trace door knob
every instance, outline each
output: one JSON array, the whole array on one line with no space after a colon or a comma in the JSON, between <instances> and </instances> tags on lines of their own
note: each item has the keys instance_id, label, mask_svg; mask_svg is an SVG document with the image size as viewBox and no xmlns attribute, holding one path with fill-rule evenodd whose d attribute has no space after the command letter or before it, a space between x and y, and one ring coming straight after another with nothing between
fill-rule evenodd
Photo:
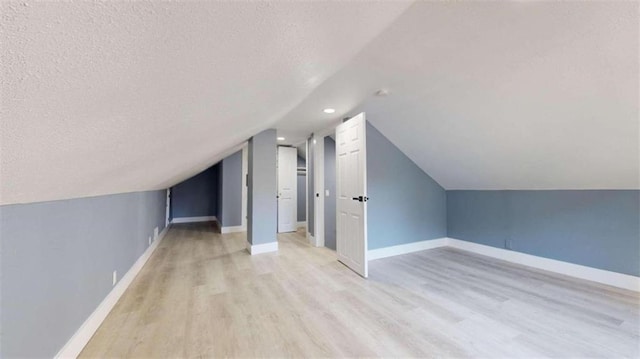
<instances>
[{"instance_id":1,"label":"door knob","mask_svg":"<svg viewBox=\"0 0 640 359\"><path fill-rule=\"evenodd\" d=\"M369 198L365 196L360 196L358 197L353 197L352 200L356 200L360 202L364 202L368 201Z\"/></svg>"}]
</instances>

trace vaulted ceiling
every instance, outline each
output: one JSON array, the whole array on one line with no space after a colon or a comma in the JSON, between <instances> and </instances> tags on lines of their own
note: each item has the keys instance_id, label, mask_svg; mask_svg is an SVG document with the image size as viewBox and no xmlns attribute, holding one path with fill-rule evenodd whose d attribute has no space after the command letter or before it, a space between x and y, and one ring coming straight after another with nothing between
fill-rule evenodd
<instances>
[{"instance_id":1,"label":"vaulted ceiling","mask_svg":"<svg viewBox=\"0 0 640 359\"><path fill-rule=\"evenodd\" d=\"M638 55L638 3L549 3L527 2L502 3L370 2L232 2L38 3L24 2L1 3L0 41L2 74L0 120L0 205L166 188L218 161L253 134L273 126L292 143L363 109L376 127L445 188L497 189L600 188L639 188ZM372 96L380 87L391 91L387 97ZM321 112L326 106L338 109L332 116Z\"/></svg>"},{"instance_id":2,"label":"vaulted ceiling","mask_svg":"<svg viewBox=\"0 0 640 359\"><path fill-rule=\"evenodd\" d=\"M421 2L415 4L337 73L319 87L278 124L287 138L303 137L310 125L319 130L363 110L368 120L420 167L447 189L640 189L639 50L639 31L638 2ZM320 111L326 107L335 107L336 113L330 117ZM389 95L380 98L373 94L380 89L388 89Z\"/></svg>"}]
</instances>

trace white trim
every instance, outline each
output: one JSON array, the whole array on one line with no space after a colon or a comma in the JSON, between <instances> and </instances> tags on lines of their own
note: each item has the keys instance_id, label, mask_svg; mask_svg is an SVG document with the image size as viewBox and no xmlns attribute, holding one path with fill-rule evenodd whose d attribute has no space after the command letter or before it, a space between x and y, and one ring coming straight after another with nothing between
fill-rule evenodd
<instances>
[{"instance_id":1,"label":"white trim","mask_svg":"<svg viewBox=\"0 0 640 359\"><path fill-rule=\"evenodd\" d=\"M449 238L447 244L451 247L487 256L523 265L548 271L582 279L639 292L640 292L640 277L589 267L562 261L550 259L514 251L479 244L467 241Z\"/></svg>"},{"instance_id":2,"label":"white trim","mask_svg":"<svg viewBox=\"0 0 640 359\"><path fill-rule=\"evenodd\" d=\"M307 233L307 237L309 244L315 247L319 247L316 244L316 238L308 232Z\"/></svg>"},{"instance_id":3,"label":"white trim","mask_svg":"<svg viewBox=\"0 0 640 359\"><path fill-rule=\"evenodd\" d=\"M271 252L275 252L278 251L278 242L276 241L277 242L272 242L268 243L253 245L250 243L248 241L246 247L250 254L253 255Z\"/></svg>"},{"instance_id":4,"label":"white trim","mask_svg":"<svg viewBox=\"0 0 640 359\"><path fill-rule=\"evenodd\" d=\"M305 221L298 221L296 227L298 228L302 228L300 227L306 228L307 226L307 222Z\"/></svg>"},{"instance_id":5,"label":"white trim","mask_svg":"<svg viewBox=\"0 0 640 359\"><path fill-rule=\"evenodd\" d=\"M324 214L325 193L324 186L324 135L320 136L314 133L313 139L317 142L314 143L314 154L313 158L314 164L314 192L313 196L314 202L314 235L315 239L312 245L319 247L324 247L324 231L325 227Z\"/></svg>"},{"instance_id":6,"label":"white trim","mask_svg":"<svg viewBox=\"0 0 640 359\"><path fill-rule=\"evenodd\" d=\"M217 220L216 216L202 216L198 217L183 217L173 218L171 222L172 223L191 223L200 222L217 221Z\"/></svg>"},{"instance_id":7,"label":"white trim","mask_svg":"<svg viewBox=\"0 0 640 359\"><path fill-rule=\"evenodd\" d=\"M226 227L221 227L221 233L223 234L240 232L244 232L246 231L246 227L240 226L228 226Z\"/></svg>"},{"instance_id":8,"label":"white trim","mask_svg":"<svg viewBox=\"0 0 640 359\"><path fill-rule=\"evenodd\" d=\"M309 143L310 139L308 138L305 143L305 169L306 173L305 178L305 217L308 224L309 216L309 196L310 180L309 175L310 167L309 165L311 160L309 154ZM310 235L309 233L309 229L308 225L306 227L307 231L307 241Z\"/></svg>"},{"instance_id":9,"label":"white trim","mask_svg":"<svg viewBox=\"0 0 640 359\"><path fill-rule=\"evenodd\" d=\"M104 299L56 355L55 358L76 358L84 348L123 294L132 282L164 238L169 228L167 225L163 230L142 255L137 260L128 271L113 288L109 294Z\"/></svg>"},{"instance_id":10,"label":"white trim","mask_svg":"<svg viewBox=\"0 0 640 359\"><path fill-rule=\"evenodd\" d=\"M368 250L368 259L373 260L410 253L441 247L447 246L449 242L448 238L444 237L430 240L426 240L398 245L376 249Z\"/></svg>"},{"instance_id":11,"label":"white trim","mask_svg":"<svg viewBox=\"0 0 640 359\"><path fill-rule=\"evenodd\" d=\"M506 249L498 248L457 239L444 237L436 239L410 243L382 248L367 251L369 261L373 260L425 250L442 247L450 247L534 268L585 280L634 291L640 292L640 277L594 268L567 262L546 258Z\"/></svg>"}]
</instances>

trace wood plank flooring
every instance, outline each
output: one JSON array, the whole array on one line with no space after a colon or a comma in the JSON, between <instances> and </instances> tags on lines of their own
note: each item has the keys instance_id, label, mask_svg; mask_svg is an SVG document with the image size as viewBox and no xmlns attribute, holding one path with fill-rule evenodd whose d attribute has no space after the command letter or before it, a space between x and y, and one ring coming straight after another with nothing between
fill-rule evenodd
<instances>
[{"instance_id":1,"label":"wood plank flooring","mask_svg":"<svg viewBox=\"0 0 640 359\"><path fill-rule=\"evenodd\" d=\"M491 358L538 357L639 357L640 296L636 293L552 274L448 248L437 249L372 261L369 280L363 279L336 261L334 251L309 246L301 233L279 235L279 252L250 256L245 249L245 233L217 234L211 224L175 224L149 261L85 348L80 357L182 358L203 357L479 357Z\"/></svg>"}]
</instances>

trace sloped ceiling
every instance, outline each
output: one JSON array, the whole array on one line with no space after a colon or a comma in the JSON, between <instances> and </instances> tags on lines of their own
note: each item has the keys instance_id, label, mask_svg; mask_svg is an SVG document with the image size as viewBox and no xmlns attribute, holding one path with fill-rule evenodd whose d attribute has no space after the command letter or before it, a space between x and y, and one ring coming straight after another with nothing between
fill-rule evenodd
<instances>
[{"instance_id":1,"label":"sloped ceiling","mask_svg":"<svg viewBox=\"0 0 640 359\"><path fill-rule=\"evenodd\" d=\"M530 189L639 188L638 119L638 3L546 3L334 2L71 2L41 3L1 2L0 36L2 76L0 119L0 205L166 188L214 164L255 133L274 126L292 145L345 116L364 110L369 120L423 169L447 189ZM392 92L386 97L371 96L382 87ZM331 116L320 112L327 106L339 110Z\"/></svg>"},{"instance_id":2,"label":"sloped ceiling","mask_svg":"<svg viewBox=\"0 0 640 359\"><path fill-rule=\"evenodd\" d=\"M279 123L280 132L293 140L304 137L311 127L316 131L336 123L343 117L365 111L369 120L420 167L447 189L640 189L639 95L638 2L512 2L508 3L424 2L415 4L341 70L317 89ZM338 111L332 116L320 112L324 107L333 107ZM381 87L390 91L387 97L372 95Z\"/></svg>"},{"instance_id":3,"label":"sloped ceiling","mask_svg":"<svg viewBox=\"0 0 640 359\"><path fill-rule=\"evenodd\" d=\"M159 2L43 2L22 1L1 3L2 88L0 160L0 204L40 201L165 188L202 170L218 160L232 148L262 130L268 128L344 65L409 6L409 2Z\"/></svg>"}]
</instances>

